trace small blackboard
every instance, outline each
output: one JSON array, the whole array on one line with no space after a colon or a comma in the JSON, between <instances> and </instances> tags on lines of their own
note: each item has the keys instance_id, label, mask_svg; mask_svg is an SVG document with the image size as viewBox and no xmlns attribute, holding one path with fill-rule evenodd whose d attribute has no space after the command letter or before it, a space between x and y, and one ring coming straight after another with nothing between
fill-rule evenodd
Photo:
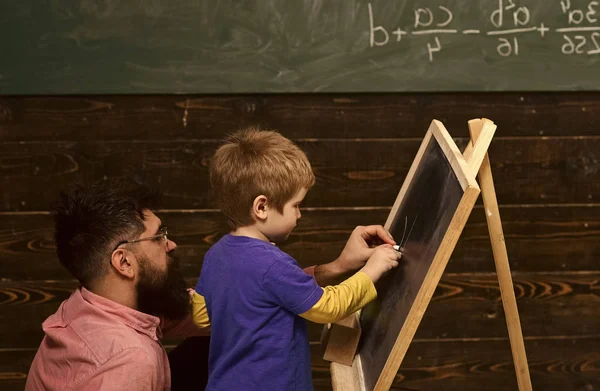
<instances>
[{"instance_id":1,"label":"small blackboard","mask_svg":"<svg viewBox=\"0 0 600 391\"><path fill-rule=\"evenodd\" d=\"M441 123L433 121L423 141L386 223L386 227L403 248L403 257L398 268L394 270L377 283L378 298L363 309L361 316L362 337L357 360L365 390L387 390L390 386L429 302L477 198L480 190L462 155Z\"/></svg>"}]
</instances>

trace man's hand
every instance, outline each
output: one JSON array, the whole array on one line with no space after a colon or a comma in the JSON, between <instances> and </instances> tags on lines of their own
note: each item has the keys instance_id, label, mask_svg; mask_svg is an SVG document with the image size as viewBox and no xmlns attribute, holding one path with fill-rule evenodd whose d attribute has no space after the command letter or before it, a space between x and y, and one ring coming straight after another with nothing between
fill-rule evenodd
<instances>
[{"instance_id":1,"label":"man's hand","mask_svg":"<svg viewBox=\"0 0 600 391\"><path fill-rule=\"evenodd\" d=\"M377 245L386 244L395 245L396 243L389 232L380 225L370 225L368 226L357 226L353 231L350 237L340 255L335 261L341 273L355 272L364 266L366 262L373 253Z\"/></svg>"},{"instance_id":2,"label":"man's hand","mask_svg":"<svg viewBox=\"0 0 600 391\"><path fill-rule=\"evenodd\" d=\"M392 245L396 244L391 235L380 225L372 225L368 226L357 226L353 231L343 250L337 259L329 263L312 267L310 274L313 274L315 279L320 286L334 285L341 282L363 267L368 259L374 253L376 245L387 244Z\"/></svg>"}]
</instances>

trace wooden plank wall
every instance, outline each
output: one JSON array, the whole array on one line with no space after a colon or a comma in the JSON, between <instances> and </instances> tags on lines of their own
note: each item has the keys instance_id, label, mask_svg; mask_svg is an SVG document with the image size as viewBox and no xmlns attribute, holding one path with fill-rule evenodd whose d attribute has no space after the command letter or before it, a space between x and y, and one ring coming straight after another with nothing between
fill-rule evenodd
<instances>
[{"instance_id":1,"label":"wooden plank wall","mask_svg":"<svg viewBox=\"0 0 600 391\"><path fill-rule=\"evenodd\" d=\"M310 156L318 181L307 197L302 220L284 248L304 266L334 260L354 225L384 222L431 119L441 119L462 147L466 143L468 119L481 116L493 119L499 125L490 153L533 382L535 390L600 390L600 93L484 93L475 94L245 95L217 96L134 96L0 97L0 357L0 390L22 390L29 364L42 337L40 324L77 285L59 265L54 252L50 204L73 179L86 182L108 176L126 174L160 187L166 195L161 217L167 222L181 254L191 284L197 278L204 253L227 229L211 198L206 170L212 154L224 135L240 127L255 124L277 129L297 142ZM396 379L397 389L428 390L515 390L516 384L505 323L482 207L476 206ZM321 326L311 325L315 389L331 390L327 364L320 358L318 340Z\"/></svg>"}]
</instances>

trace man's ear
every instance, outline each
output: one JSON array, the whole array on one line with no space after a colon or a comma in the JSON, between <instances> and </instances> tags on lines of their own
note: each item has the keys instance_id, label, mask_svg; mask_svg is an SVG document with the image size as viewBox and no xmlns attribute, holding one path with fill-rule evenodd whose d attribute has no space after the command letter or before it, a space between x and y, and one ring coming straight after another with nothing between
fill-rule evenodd
<instances>
[{"instance_id":1,"label":"man's ear","mask_svg":"<svg viewBox=\"0 0 600 391\"><path fill-rule=\"evenodd\" d=\"M135 261L135 257L134 254L124 249L118 249L113 252L111 259L111 263L117 273L122 276L126 278L134 279L136 272L133 261Z\"/></svg>"},{"instance_id":2,"label":"man's ear","mask_svg":"<svg viewBox=\"0 0 600 391\"><path fill-rule=\"evenodd\" d=\"M268 203L267 197L264 195L258 195L254 200L252 207L252 214L255 219L259 221L265 221L267 217L269 208Z\"/></svg>"}]
</instances>

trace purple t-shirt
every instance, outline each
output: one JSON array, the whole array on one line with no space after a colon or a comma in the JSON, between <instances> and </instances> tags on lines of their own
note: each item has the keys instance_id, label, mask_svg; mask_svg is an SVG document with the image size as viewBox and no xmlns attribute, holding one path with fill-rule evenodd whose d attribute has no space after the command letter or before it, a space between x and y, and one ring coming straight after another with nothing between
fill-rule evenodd
<instances>
[{"instance_id":1,"label":"purple t-shirt","mask_svg":"<svg viewBox=\"0 0 600 391\"><path fill-rule=\"evenodd\" d=\"M267 390L313 390L312 382L309 344L305 320L297 315L311 309L324 293L312 276L306 274L293 258L272 244L252 238L227 234L212 247L205 256L201 274L195 289L205 299L211 324L211 335L209 359L209 379L206 391Z\"/></svg>"}]
</instances>

